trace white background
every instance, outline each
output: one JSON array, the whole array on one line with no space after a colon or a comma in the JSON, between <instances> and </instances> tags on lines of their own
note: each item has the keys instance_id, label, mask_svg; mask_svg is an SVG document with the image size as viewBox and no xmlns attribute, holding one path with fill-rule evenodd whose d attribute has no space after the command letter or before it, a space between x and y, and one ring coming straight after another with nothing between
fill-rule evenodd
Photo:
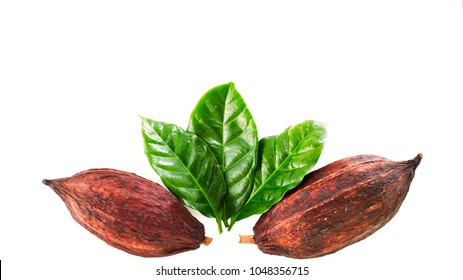
<instances>
[{"instance_id":1,"label":"white background","mask_svg":"<svg viewBox=\"0 0 463 280\"><path fill-rule=\"evenodd\" d=\"M0 1L0 160L1 164L0 203L0 255L3 279L157 279L154 271L162 266L236 268L249 271L252 266L310 266L310 277L285 277L294 279L462 279L462 153L461 96L463 92L463 10L461 2L447 0L253 1ZM327 123L327 143L316 168L343 157L361 154L375 154L394 160L410 159L420 152L424 155L404 204L395 218L371 237L334 254L316 259L296 260L263 254L253 245L238 245L238 234L251 234L256 217L237 223L232 232L218 235L214 221L198 216L214 241L207 247L165 258L139 258L110 247L78 225L55 193L40 183L45 178L65 177L89 168L108 167L132 172L159 182L143 154L139 115L186 127L191 110L202 94L213 87L233 80L253 114L261 137L280 133L286 127L306 119ZM262 278L243 276L234 279Z\"/></svg>"}]
</instances>

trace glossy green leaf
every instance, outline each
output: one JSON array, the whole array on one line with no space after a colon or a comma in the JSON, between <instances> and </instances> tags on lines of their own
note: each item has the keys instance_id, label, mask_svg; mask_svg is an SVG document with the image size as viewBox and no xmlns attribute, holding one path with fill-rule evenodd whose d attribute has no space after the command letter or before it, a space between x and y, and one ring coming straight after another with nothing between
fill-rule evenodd
<instances>
[{"instance_id":1,"label":"glossy green leaf","mask_svg":"<svg viewBox=\"0 0 463 280\"><path fill-rule=\"evenodd\" d=\"M142 133L144 141L145 153L152 167L157 173L165 185L183 204L197 210L203 215L216 218L221 233L221 223L224 197L226 193L226 186L220 165L212 151L204 141L193 133L185 131L176 125L159 122L150 119L142 118Z\"/></svg>"},{"instance_id":2,"label":"glossy green leaf","mask_svg":"<svg viewBox=\"0 0 463 280\"><path fill-rule=\"evenodd\" d=\"M227 220L233 216L242 207L249 197L252 189L255 168L257 161L258 139L256 126L252 116L242 97L236 89L233 83L227 83L213 88L204 94L197 104L191 115L188 130L193 132L204 140L209 146L218 160L221 166L227 186L227 194L225 199L224 212L224 221L227 226Z\"/></svg>"},{"instance_id":3,"label":"glossy green leaf","mask_svg":"<svg viewBox=\"0 0 463 280\"><path fill-rule=\"evenodd\" d=\"M260 214L265 212L273 205L280 201L287 191L297 186L308 172L317 162L323 148L325 140L325 128L320 124L313 121L304 121L304 122L288 128L278 136L272 136L261 139L259 143L258 162L253 189L250 197L242 209L232 219L232 224L237 221L248 217L255 214Z\"/></svg>"}]
</instances>

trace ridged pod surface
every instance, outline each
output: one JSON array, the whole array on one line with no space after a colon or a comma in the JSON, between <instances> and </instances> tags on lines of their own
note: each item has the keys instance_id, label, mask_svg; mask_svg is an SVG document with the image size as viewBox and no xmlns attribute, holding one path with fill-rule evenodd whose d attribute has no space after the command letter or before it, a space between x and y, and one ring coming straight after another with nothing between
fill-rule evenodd
<instances>
[{"instance_id":1,"label":"ridged pod surface","mask_svg":"<svg viewBox=\"0 0 463 280\"><path fill-rule=\"evenodd\" d=\"M416 169L422 158L421 153L412 160L397 162L373 155L361 155L339 160L308 174L299 186L291 191L277 204L266 213L262 215L254 227L254 240L260 250L268 254L280 255L292 258L312 258L330 254L359 241L371 235L392 219L399 209L407 194Z\"/></svg>"},{"instance_id":2,"label":"ridged pod surface","mask_svg":"<svg viewBox=\"0 0 463 280\"><path fill-rule=\"evenodd\" d=\"M51 187L62 199L73 217L79 224L110 245L129 253L144 257L163 257L198 248L206 240L204 226L179 202L177 198L162 186L132 173L111 169L91 169L76 174L71 177L52 180L43 180L43 183Z\"/></svg>"}]
</instances>

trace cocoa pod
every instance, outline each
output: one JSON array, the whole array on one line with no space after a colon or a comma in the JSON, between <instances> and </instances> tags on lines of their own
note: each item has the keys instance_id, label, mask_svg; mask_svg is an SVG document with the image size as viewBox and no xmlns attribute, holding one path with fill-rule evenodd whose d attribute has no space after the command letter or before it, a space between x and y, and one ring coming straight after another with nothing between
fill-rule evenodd
<instances>
[{"instance_id":1,"label":"cocoa pod","mask_svg":"<svg viewBox=\"0 0 463 280\"><path fill-rule=\"evenodd\" d=\"M339 160L306 175L300 186L287 193L284 198L266 213L262 215L253 228L254 232L253 240L261 251L268 254L280 255L292 258L312 258L327 255L359 241L371 235L390 221L397 212L405 198L417 167L423 155L419 154L413 160L396 162L381 157L370 155L362 155Z\"/></svg>"},{"instance_id":2,"label":"cocoa pod","mask_svg":"<svg viewBox=\"0 0 463 280\"><path fill-rule=\"evenodd\" d=\"M86 229L110 245L114 247L135 255L145 257L163 257L198 248L202 242L207 243L211 240L206 237L204 227L178 200L175 196L162 186L132 173L111 169L91 169L76 174L71 177L52 180L43 180L44 184L49 186L61 197L74 219Z\"/></svg>"}]
</instances>

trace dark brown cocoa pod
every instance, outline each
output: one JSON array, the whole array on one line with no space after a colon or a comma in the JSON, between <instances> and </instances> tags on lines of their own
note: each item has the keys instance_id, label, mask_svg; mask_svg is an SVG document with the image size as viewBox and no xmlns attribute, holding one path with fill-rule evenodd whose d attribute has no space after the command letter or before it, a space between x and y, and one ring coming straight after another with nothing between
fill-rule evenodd
<instances>
[{"instance_id":1,"label":"dark brown cocoa pod","mask_svg":"<svg viewBox=\"0 0 463 280\"><path fill-rule=\"evenodd\" d=\"M347 158L334 162L307 175L299 186L291 191L278 203L266 213L262 215L254 227L254 241L262 252L294 258L312 258L327 255L359 241L371 235L390 221L397 212L405 198L417 167L423 155L419 155L413 159L408 161L395 162L381 157L369 155L363 155Z\"/></svg>"},{"instance_id":2,"label":"dark brown cocoa pod","mask_svg":"<svg viewBox=\"0 0 463 280\"><path fill-rule=\"evenodd\" d=\"M209 238L205 237L205 228L178 200L175 196L162 186L132 173L111 169L91 169L76 174L71 177L52 180L43 180L43 183L51 187L64 201L73 218L81 225L95 235L110 245L114 247L135 255L145 257L163 257L198 248L201 244L210 242Z\"/></svg>"}]
</instances>

